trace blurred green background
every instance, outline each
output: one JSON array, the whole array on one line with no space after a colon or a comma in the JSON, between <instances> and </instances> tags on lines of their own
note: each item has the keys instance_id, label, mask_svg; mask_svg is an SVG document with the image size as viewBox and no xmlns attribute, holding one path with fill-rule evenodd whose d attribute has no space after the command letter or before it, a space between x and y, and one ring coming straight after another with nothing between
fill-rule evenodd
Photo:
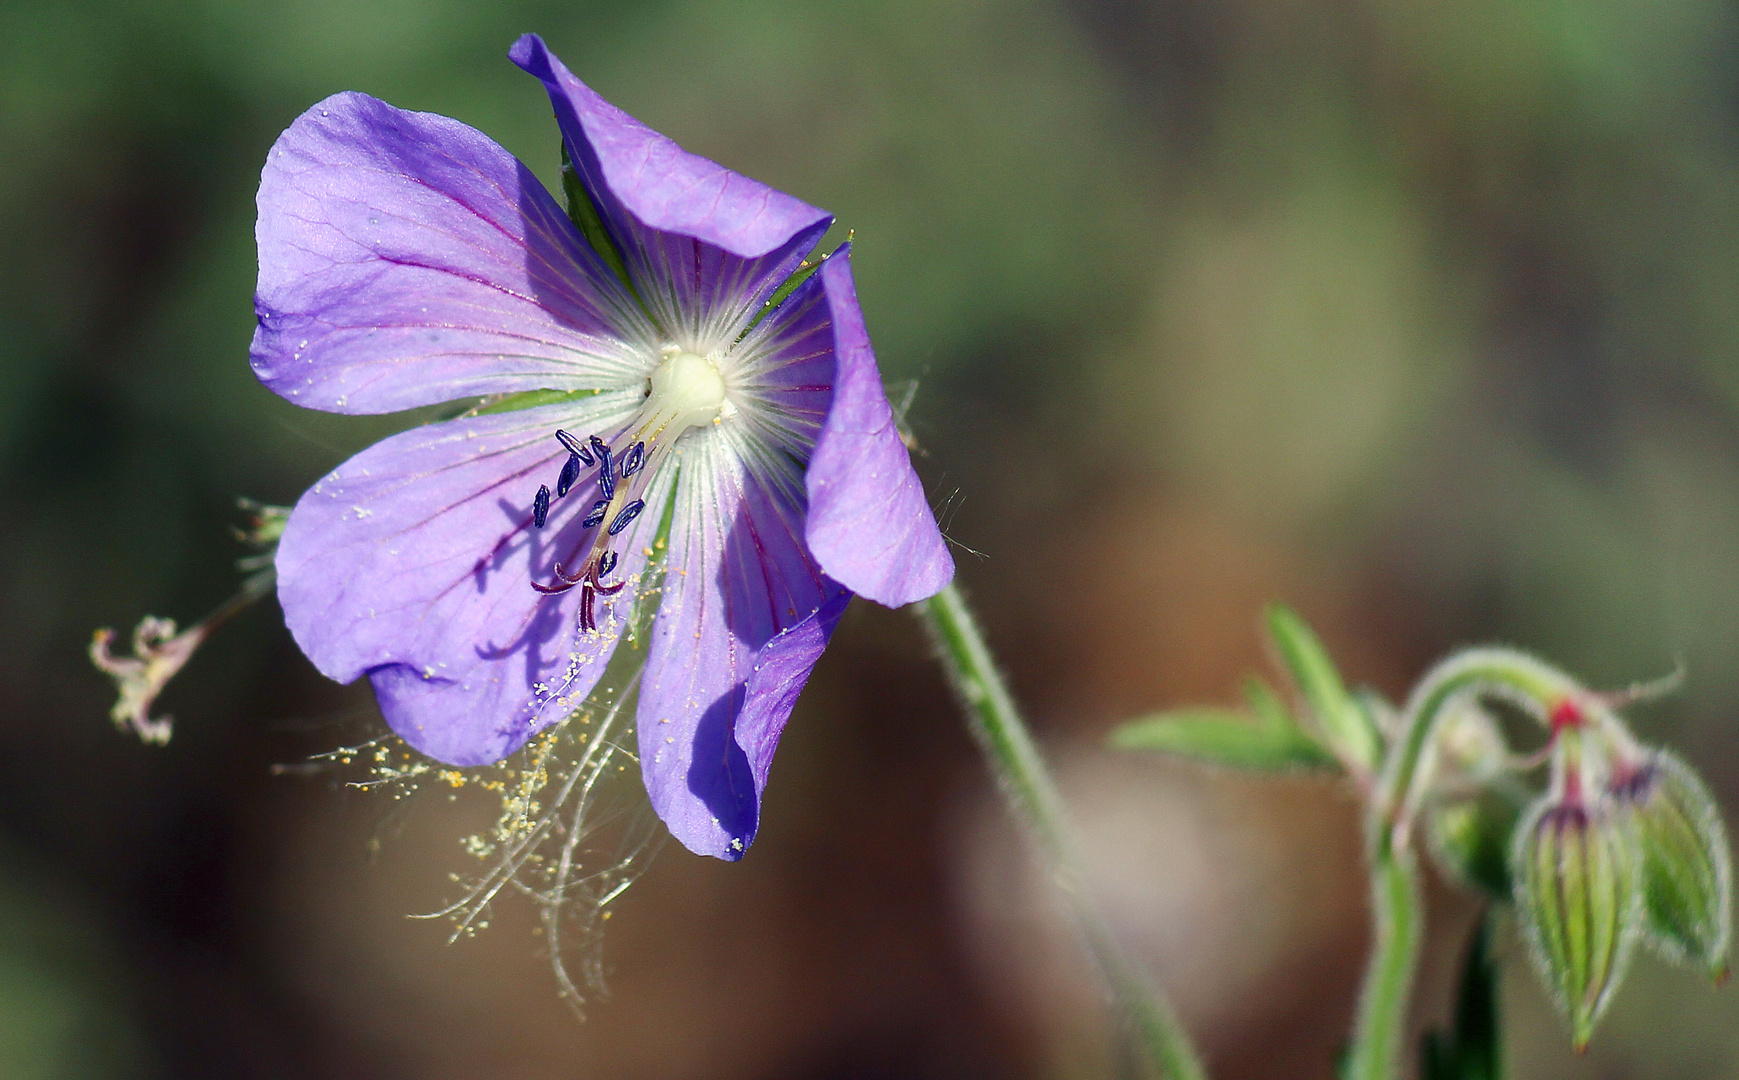
<instances>
[{"instance_id":1,"label":"blurred green background","mask_svg":"<svg viewBox=\"0 0 1739 1080\"><path fill-rule=\"evenodd\" d=\"M83 657L91 630L155 613L192 622L233 589L235 495L287 503L346 456L405 422L301 413L250 376L253 193L267 148L300 110L343 88L472 123L553 179L557 138L541 88L504 59L513 38L534 29L605 96L688 147L831 210L858 233L854 269L885 374L921 382L911 421L963 573L1075 799L1112 919L1175 993L1221 1077L1329 1077L1368 935L1351 802L1321 783L1262 783L1101 753L1106 728L1139 710L1228 697L1262 660L1255 619L1264 599L1287 598L1320 627L1351 676L1396 695L1448 647L1495 639L1537 650L1600 686L1689 666L1689 691L1639 716L1644 737L1676 745L1731 807L1739 798L1739 8L1712 0L752 0L748 2L42 2L0 1L0 1077L777 1078L1116 1076L1103 1018L1041 886L1030 879L910 619L855 606L787 732L754 854L731 867L668 849L618 908L604 947L615 994L579 1026L559 1006L527 912L505 904L487 934L448 948L442 927L402 918L450 899L483 805L372 797L270 768L373 733L368 691L328 685L300 657L268 603L228 628L168 691L175 741L149 748L109 727L110 688ZM1507 932L1505 1002L1515 1077L1739 1077L1739 997L1641 959L1588 1054L1576 1059ZM1470 902L1437 886L1421 1023L1441 1017Z\"/></svg>"}]
</instances>

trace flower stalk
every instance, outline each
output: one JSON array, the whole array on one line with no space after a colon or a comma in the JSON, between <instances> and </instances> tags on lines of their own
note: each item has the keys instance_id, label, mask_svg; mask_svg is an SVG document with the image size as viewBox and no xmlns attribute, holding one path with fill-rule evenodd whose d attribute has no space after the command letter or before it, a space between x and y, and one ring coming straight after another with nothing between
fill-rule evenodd
<instances>
[{"instance_id":1,"label":"flower stalk","mask_svg":"<svg viewBox=\"0 0 1739 1080\"><path fill-rule=\"evenodd\" d=\"M1072 913L1127 1028L1148 1060L1170 1080L1205 1080L1207 1074L1190 1039L1166 996L1126 957L1089 893L1062 799L962 594L952 583L931 598L913 606L933 640L949 680L961 700L972 736L979 746L1013 816L1026 828L1047 870L1067 897Z\"/></svg>"},{"instance_id":2,"label":"flower stalk","mask_svg":"<svg viewBox=\"0 0 1739 1080\"><path fill-rule=\"evenodd\" d=\"M1482 693L1505 697L1532 713L1540 714L1544 703L1566 698L1575 688L1567 677L1523 654L1498 649L1472 649L1448 659L1421 680L1402 713L1399 728L1389 746L1368 809L1367 857L1371 881L1375 940L1361 993L1345 1073L1347 1080L1393 1080L1400 1076L1405 1023L1417 966L1424 910L1412 845L1412 831L1432 775L1440 728L1471 696Z\"/></svg>"},{"instance_id":3,"label":"flower stalk","mask_svg":"<svg viewBox=\"0 0 1739 1080\"><path fill-rule=\"evenodd\" d=\"M1424 920L1423 900L1412 850L1386 845L1371 856L1370 872L1375 940L1359 999L1354 1032L1344 1075L1347 1080L1396 1080L1399 1076L1403 1038Z\"/></svg>"}]
</instances>

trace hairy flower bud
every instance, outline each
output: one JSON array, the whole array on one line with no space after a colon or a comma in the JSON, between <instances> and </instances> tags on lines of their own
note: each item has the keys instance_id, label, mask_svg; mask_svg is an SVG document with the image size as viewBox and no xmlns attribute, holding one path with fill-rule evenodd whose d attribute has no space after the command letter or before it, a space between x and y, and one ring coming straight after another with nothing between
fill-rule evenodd
<instances>
[{"instance_id":1,"label":"hairy flower bud","mask_svg":"<svg viewBox=\"0 0 1739 1080\"><path fill-rule=\"evenodd\" d=\"M1541 800L1517 831L1512 861L1517 915L1538 968L1571 1025L1574 1046L1579 1050L1586 1045L1597 1021L1620 982L1636 936L1641 895L1639 851L1626 816L1606 806L1589 806L1573 793L1569 797L1549 796Z\"/></svg>"},{"instance_id":2,"label":"hairy flower bud","mask_svg":"<svg viewBox=\"0 0 1739 1080\"><path fill-rule=\"evenodd\" d=\"M1659 953L1676 962L1702 968L1718 981L1727 974L1731 919L1730 852L1718 808L1697 775L1673 754L1653 750L1639 767L1614 770L1611 785L1614 802L1633 822L1641 860L1642 923L1646 939Z\"/></svg>"},{"instance_id":3,"label":"hairy flower bud","mask_svg":"<svg viewBox=\"0 0 1739 1080\"><path fill-rule=\"evenodd\" d=\"M1423 820L1427 846L1439 868L1453 880L1501 900L1509 897L1513 890L1508 864L1512 836L1517 822L1532 795L1506 774L1511 755L1497 724L1478 699L1470 696L1447 708L1428 753L1430 784Z\"/></svg>"},{"instance_id":4,"label":"hairy flower bud","mask_svg":"<svg viewBox=\"0 0 1739 1080\"><path fill-rule=\"evenodd\" d=\"M1438 868L1452 880L1497 899L1508 899L1513 891L1509 862L1511 840L1522 809L1522 800L1508 789L1489 789L1463 798L1445 799L1431 806L1424 815L1426 844Z\"/></svg>"}]
</instances>

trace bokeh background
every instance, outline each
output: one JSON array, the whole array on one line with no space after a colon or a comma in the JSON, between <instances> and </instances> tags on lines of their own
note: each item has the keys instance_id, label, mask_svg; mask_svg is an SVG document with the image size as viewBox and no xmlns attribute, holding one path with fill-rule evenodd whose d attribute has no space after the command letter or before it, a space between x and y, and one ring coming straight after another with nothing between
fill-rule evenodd
<instances>
[{"instance_id":1,"label":"bokeh background","mask_svg":"<svg viewBox=\"0 0 1739 1080\"><path fill-rule=\"evenodd\" d=\"M149 748L109 726L110 688L83 656L92 629L156 613L192 622L233 590L235 495L286 503L346 456L406 422L305 414L261 389L250 376L253 191L268 146L301 109L350 88L477 125L553 180L558 146L542 89L503 57L518 33L536 29L605 96L688 147L835 211L858 234L854 269L885 373L921 386L909 420L968 586L1075 802L1105 904L1127 941L1177 997L1220 1077L1330 1077L1368 935L1352 803L1328 783L1256 781L1102 752L1111 724L1157 706L1232 699L1240 675L1263 666L1259 606L1282 597L1318 625L1352 677L1398 696L1433 658L1461 642L1516 642L1606 686L1689 665L1688 691L1637 716L1645 736L1677 746L1732 806L1739 800L1739 10L1718 0L647 0L605 2L9 0L0 3L0 1077L883 1079L1117 1076L1106 1019L1040 884L1032 880L911 618L861 605L848 616L785 737L755 851L732 867L667 848L616 908L603 949L614 993L578 1025L557 1001L530 912L505 903L486 934L448 947L443 926L404 918L449 900L485 805L430 797L404 803L270 768L373 733L367 689L329 685L299 656L269 601L231 625L167 692L174 743ZM1504 1008L1514 1077L1739 1077L1739 996L1642 958L1589 1052L1577 1059L1507 931ZM1439 1018L1471 904L1439 884L1420 1022Z\"/></svg>"}]
</instances>

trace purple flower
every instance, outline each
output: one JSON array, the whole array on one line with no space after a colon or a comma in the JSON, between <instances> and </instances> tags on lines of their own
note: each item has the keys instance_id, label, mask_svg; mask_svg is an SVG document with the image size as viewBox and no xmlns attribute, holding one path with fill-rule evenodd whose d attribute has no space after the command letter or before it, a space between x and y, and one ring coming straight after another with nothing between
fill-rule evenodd
<instances>
[{"instance_id":1,"label":"purple flower","mask_svg":"<svg viewBox=\"0 0 1739 1080\"><path fill-rule=\"evenodd\" d=\"M735 860L753 840L773 749L801 689L853 592L892 606L933 595L954 570L885 398L843 247L770 311L765 307L832 223L828 214L687 152L602 100L529 34L509 56L546 85L591 219L590 241L521 163L479 132L446 117L401 111L360 93L339 93L301 115L270 151L258 198L259 285L252 367L268 388L305 407L360 414L540 390L547 402L416 427L361 452L313 486L296 505L278 550L279 594L290 630L319 670L338 681L369 676L388 724L417 750L455 766L495 762L580 706L602 673L668 513L668 552L637 706L641 764L653 808L690 850Z\"/></svg>"}]
</instances>

